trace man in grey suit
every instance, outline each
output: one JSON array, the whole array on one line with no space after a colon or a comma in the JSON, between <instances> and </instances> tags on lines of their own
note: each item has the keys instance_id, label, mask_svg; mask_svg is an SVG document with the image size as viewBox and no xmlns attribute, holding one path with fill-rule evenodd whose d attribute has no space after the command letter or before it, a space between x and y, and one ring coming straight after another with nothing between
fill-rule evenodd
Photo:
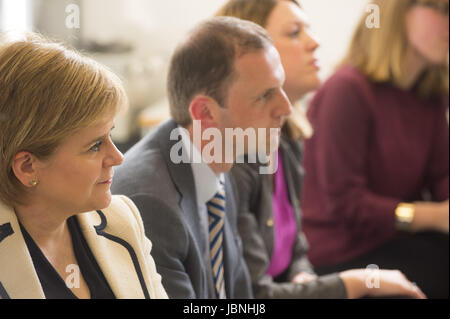
<instances>
[{"instance_id":1,"label":"man in grey suit","mask_svg":"<svg viewBox=\"0 0 450 319\"><path fill-rule=\"evenodd\" d=\"M242 252L242 244L237 231L237 196L233 180L229 172L237 156L247 153L265 152L266 147L273 148L274 137L267 131L274 130L279 131L285 117L290 114L291 106L282 88L285 76L278 54L265 30L253 23L233 18L212 18L198 25L177 48L171 60L168 77L168 94L172 119L159 126L127 152L122 166L117 169L112 189L114 193L128 195L135 203L141 212L147 235L153 243L152 254L168 295L172 298L252 298L251 283ZM243 148L238 150L235 139L226 139L226 130L239 128L245 130L266 129L254 142L249 139L242 143Z\"/></svg>"}]
</instances>

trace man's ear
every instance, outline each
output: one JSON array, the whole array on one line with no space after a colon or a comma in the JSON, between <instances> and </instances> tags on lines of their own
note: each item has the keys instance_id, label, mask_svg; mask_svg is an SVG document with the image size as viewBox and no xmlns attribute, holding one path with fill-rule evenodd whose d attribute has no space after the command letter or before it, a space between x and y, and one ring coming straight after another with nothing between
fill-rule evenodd
<instances>
[{"instance_id":1,"label":"man's ear","mask_svg":"<svg viewBox=\"0 0 450 319\"><path fill-rule=\"evenodd\" d=\"M191 102L189 109L192 120L196 120L201 121L202 128L217 127L217 113L216 109L219 107L216 101L208 96L202 95L197 95Z\"/></svg>"},{"instance_id":2,"label":"man's ear","mask_svg":"<svg viewBox=\"0 0 450 319\"><path fill-rule=\"evenodd\" d=\"M34 155L29 152L25 151L20 151L22 152L17 153L14 158L12 164L12 169L17 179L26 187L34 187L38 182L37 171L36 169L37 159Z\"/></svg>"}]
</instances>

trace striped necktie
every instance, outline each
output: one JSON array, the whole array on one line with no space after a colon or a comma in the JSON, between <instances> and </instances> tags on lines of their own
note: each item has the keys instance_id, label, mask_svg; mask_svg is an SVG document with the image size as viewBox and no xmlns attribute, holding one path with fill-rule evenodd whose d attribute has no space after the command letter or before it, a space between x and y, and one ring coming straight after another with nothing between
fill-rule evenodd
<instances>
[{"instance_id":1,"label":"striped necktie","mask_svg":"<svg viewBox=\"0 0 450 319\"><path fill-rule=\"evenodd\" d=\"M216 289L216 297L219 299L226 299L224 278L223 257L223 230L225 210L225 192L222 183L220 188L213 198L207 202L209 225L209 239L211 259L215 287Z\"/></svg>"}]
</instances>

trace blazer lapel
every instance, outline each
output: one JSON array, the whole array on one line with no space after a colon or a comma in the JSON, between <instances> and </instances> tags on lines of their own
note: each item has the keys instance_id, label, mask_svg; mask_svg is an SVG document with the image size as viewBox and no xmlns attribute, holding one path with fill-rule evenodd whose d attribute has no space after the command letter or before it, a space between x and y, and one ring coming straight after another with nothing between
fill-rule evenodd
<instances>
[{"instance_id":1,"label":"blazer lapel","mask_svg":"<svg viewBox=\"0 0 450 319\"><path fill-rule=\"evenodd\" d=\"M125 246L105 236L100 235L96 229L102 229L107 226L107 221L102 219L101 215L96 212L82 213L77 216L83 233L87 242L116 298L122 299L127 298L145 298L143 289L141 289L140 279L136 271L135 266L129 252Z\"/></svg>"},{"instance_id":2,"label":"blazer lapel","mask_svg":"<svg viewBox=\"0 0 450 319\"><path fill-rule=\"evenodd\" d=\"M291 149L290 144L285 138L282 138L280 142L280 147L282 154L282 158L284 171L284 175L287 185L290 202L293 208L295 214L295 218L297 223L297 226L300 230L301 224L300 196L301 190L299 186L300 180L303 174L301 171L301 163L293 156L294 155L286 150Z\"/></svg>"},{"instance_id":3,"label":"blazer lapel","mask_svg":"<svg viewBox=\"0 0 450 319\"><path fill-rule=\"evenodd\" d=\"M98 212L90 212L77 215L83 234L105 277L113 292L117 298L141 298L148 297L148 290L142 282L143 278L139 276L125 241L121 240L123 244L111 239L121 239L105 232L100 235L97 230L102 230L107 226L106 217L104 222ZM24 239L16 216L12 209L6 207L0 202L0 298L25 299L36 299L45 298L42 288ZM122 262L114 262L118 260Z\"/></svg>"},{"instance_id":4,"label":"blazer lapel","mask_svg":"<svg viewBox=\"0 0 450 319\"><path fill-rule=\"evenodd\" d=\"M0 227L1 231L0 238L0 298L23 299L40 299L45 298L39 279L35 270L18 222L17 218L13 210L5 206L0 201Z\"/></svg>"}]
</instances>

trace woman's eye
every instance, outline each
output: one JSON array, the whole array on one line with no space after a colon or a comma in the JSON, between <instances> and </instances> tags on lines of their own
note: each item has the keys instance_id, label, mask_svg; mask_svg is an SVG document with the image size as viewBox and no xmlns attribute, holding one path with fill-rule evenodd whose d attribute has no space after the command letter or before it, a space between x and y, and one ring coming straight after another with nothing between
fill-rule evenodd
<instances>
[{"instance_id":1,"label":"woman's eye","mask_svg":"<svg viewBox=\"0 0 450 319\"><path fill-rule=\"evenodd\" d=\"M102 143L102 141L99 141L93 145L89 150L91 152L98 152L100 150L100 146Z\"/></svg>"},{"instance_id":2,"label":"woman's eye","mask_svg":"<svg viewBox=\"0 0 450 319\"><path fill-rule=\"evenodd\" d=\"M300 32L300 30L295 30L297 31L294 31L288 34L289 37L293 38L297 38L299 36Z\"/></svg>"}]
</instances>

